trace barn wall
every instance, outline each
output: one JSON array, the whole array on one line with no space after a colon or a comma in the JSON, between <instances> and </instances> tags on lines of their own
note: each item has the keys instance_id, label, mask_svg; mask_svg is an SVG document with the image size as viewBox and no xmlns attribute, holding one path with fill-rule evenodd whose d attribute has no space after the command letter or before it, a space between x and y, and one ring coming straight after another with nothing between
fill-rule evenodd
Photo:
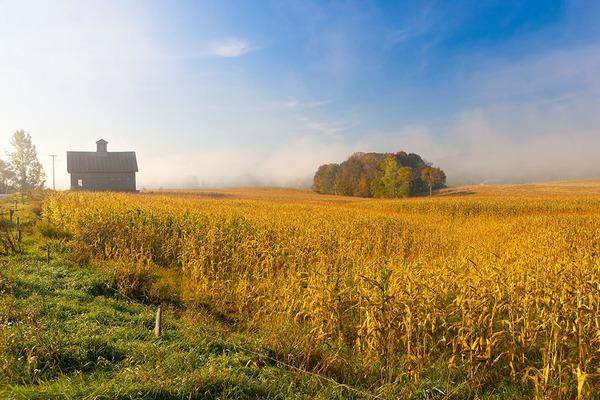
<instances>
[{"instance_id":1,"label":"barn wall","mask_svg":"<svg viewBox=\"0 0 600 400\"><path fill-rule=\"evenodd\" d=\"M71 189L75 190L96 191L136 191L136 178L135 173L75 173L71 175ZM82 186L77 185L79 180L82 180Z\"/></svg>"}]
</instances>

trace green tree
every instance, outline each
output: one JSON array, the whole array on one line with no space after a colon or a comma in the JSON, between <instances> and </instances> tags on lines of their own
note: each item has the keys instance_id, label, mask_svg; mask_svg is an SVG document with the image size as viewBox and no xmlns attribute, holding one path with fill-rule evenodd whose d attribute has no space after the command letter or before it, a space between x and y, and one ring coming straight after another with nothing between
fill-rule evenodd
<instances>
[{"instance_id":1,"label":"green tree","mask_svg":"<svg viewBox=\"0 0 600 400\"><path fill-rule=\"evenodd\" d=\"M9 163L5 161L0 159L0 193L9 193L12 189L12 183L14 179L15 175Z\"/></svg>"},{"instance_id":2,"label":"green tree","mask_svg":"<svg viewBox=\"0 0 600 400\"><path fill-rule=\"evenodd\" d=\"M383 176L383 171L379 170L373 174L370 183L370 191L373 197L380 198L385 197L385 188L382 180Z\"/></svg>"},{"instance_id":3,"label":"green tree","mask_svg":"<svg viewBox=\"0 0 600 400\"><path fill-rule=\"evenodd\" d=\"M38 159L35 145L32 143L31 136L23 131L21 130L15 132L12 138L11 143L14 149L10 156L10 165L15 175L14 180L16 188L21 191L29 191L43 188L45 181L45 175L41 164Z\"/></svg>"},{"instance_id":4,"label":"green tree","mask_svg":"<svg viewBox=\"0 0 600 400\"><path fill-rule=\"evenodd\" d=\"M431 196L433 192L433 189L442 187L445 185L446 177L444 172L440 168L436 167L426 167L421 170L420 176L421 174L421 179L427 186L429 190L429 195Z\"/></svg>"},{"instance_id":5,"label":"green tree","mask_svg":"<svg viewBox=\"0 0 600 400\"><path fill-rule=\"evenodd\" d=\"M389 198L394 197L397 177L398 164L395 158L391 155L387 155L384 160L382 167L383 173L381 178L382 190L383 188L382 197Z\"/></svg>"},{"instance_id":6,"label":"green tree","mask_svg":"<svg viewBox=\"0 0 600 400\"><path fill-rule=\"evenodd\" d=\"M383 173L381 177L381 197L391 198L406 197L410 196L410 189L412 177L412 168L399 166L393 154L387 154L384 160L382 167Z\"/></svg>"},{"instance_id":7,"label":"green tree","mask_svg":"<svg viewBox=\"0 0 600 400\"><path fill-rule=\"evenodd\" d=\"M395 197L399 197L403 198L410 197L411 193L411 187L412 183L413 171L410 167L399 167L397 174L397 178L396 195Z\"/></svg>"}]
</instances>

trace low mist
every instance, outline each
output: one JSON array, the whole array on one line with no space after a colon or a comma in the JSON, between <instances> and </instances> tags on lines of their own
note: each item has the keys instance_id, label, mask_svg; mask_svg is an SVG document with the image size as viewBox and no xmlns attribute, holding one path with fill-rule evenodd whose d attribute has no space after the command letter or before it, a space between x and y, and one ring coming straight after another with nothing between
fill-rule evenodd
<instances>
[{"instance_id":1,"label":"low mist","mask_svg":"<svg viewBox=\"0 0 600 400\"><path fill-rule=\"evenodd\" d=\"M284 144L271 151L251 149L229 148L212 149L183 156L178 154L150 159L140 158L140 185L148 187L184 187L189 188L239 186L280 186L306 188L310 186L314 173L320 164L343 161L351 154L358 151L394 152L402 150L420 154L423 158L445 170L449 185L538 182L556 180L595 178L600 177L600 158L598 154L600 134L594 127L600 125L600 121L588 120L569 121L554 108L543 109L476 111L462 115L445 132L436 132L424 126L410 126L392 133L373 133L353 142L343 140L310 136Z\"/></svg>"}]
</instances>

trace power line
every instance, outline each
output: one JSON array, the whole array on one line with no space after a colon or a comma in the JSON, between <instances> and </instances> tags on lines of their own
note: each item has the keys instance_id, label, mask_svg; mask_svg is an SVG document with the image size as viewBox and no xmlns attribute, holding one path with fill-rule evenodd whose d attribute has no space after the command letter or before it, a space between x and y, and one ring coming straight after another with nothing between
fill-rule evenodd
<instances>
[{"instance_id":1,"label":"power line","mask_svg":"<svg viewBox=\"0 0 600 400\"><path fill-rule=\"evenodd\" d=\"M52 159L52 172L53 186L53 190L56 190L55 181L55 159L57 156L58 155L51 154L50 156Z\"/></svg>"}]
</instances>

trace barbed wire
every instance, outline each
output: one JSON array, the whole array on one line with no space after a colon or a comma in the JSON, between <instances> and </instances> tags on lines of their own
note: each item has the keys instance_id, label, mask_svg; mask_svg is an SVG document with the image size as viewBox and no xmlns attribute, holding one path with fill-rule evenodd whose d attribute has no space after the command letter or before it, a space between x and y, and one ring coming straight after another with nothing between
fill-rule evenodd
<instances>
[{"instance_id":1,"label":"barbed wire","mask_svg":"<svg viewBox=\"0 0 600 400\"><path fill-rule=\"evenodd\" d=\"M341 383L332 378L321 375L317 373L300 368L275 358L229 341L226 342L236 349L246 353L251 354L270 361L278 365L297 372L314 377L332 384L337 387L342 388L360 395L364 397L381 400L387 400L385 397L356 388L349 385ZM224 337L215 335L209 332L205 327L201 332L207 337L215 341L227 341ZM123 298L128 301L139 304L141 300L132 298L122 293L115 292L118 296ZM108 284L107 287L111 287Z\"/></svg>"},{"instance_id":2,"label":"barbed wire","mask_svg":"<svg viewBox=\"0 0 600 400\"><path fill-rule=\"evenodd\" d=\"M288 369L293 370L306 375L312 376L321 380L326 381L340 388L342 388L368 398L383 400L387 400L387 399L379 395L362 390L349 385L341 383L332 378L315 373L295 366L275 358L250 349L235 343L229 342L233 347L246 353L251 354L270 361L277 364L278 366L282 366ZM220 341L226 340L224 338L213 335L205 330L203 330L204 335L213 340Z\"/></svg>"}]
</instances>

